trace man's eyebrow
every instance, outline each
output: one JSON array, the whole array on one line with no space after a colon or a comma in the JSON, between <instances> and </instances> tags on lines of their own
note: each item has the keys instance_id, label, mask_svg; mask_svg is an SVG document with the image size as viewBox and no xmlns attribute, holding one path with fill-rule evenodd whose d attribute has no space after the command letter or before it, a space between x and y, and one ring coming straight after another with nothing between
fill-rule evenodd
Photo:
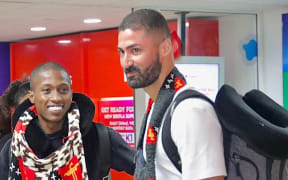
<instances>
[{"instance_id":1,"label":"man's eyebrow","mask_svg":"<svg viewBox=\"0 0 288 180\"><path fill-rule=\"evenodd\" d=\"M60 84L50 83L42 83L41 86L57 86L55 85L60 86L66 85L64 86L70 86L69 82L67 80L67 83L63 82L59 83Z\"/></svg>"},{"instance_id":2,"label":"man's eyebrow","mask_svg":"<svg viewBox=\"0 0 288 180\"><path fill-rule=\"evenodd\" d=\"M134 48L134 47L140 45L138 44L134 44L130 45L123 49L129 49ZM123 51L122 47L121 49L119 46L117 47L118 51Z\"/></svg>"}]
</instances>

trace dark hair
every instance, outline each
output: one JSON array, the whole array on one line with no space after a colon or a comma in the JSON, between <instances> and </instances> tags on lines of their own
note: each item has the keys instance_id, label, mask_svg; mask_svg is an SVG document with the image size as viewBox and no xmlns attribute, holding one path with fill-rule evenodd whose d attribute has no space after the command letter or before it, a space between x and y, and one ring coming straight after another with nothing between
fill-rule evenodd
<instances>
[{"instance_id":1,"label":"dark hair","mask_svg":"<svg viewBox=\"0 0 288 180\"><path fill-rule=\"evenodd\" d=\"M166 20L162 14L155 10L149 9L141 9L133 12L127 15L123 20L118 29L119 32L128 29L136 30L137 29L144 28L146 32L159 32L163 34L165 38L167 38L171 39L171 35L170 30L168 24Z\"/></svg>"},{"instance_id":2,"label":"dark hair","mask_svg":"<svg viewBox=\"0 0 288 180\"><path fill-rule=\"evenodd\" d=\"M7 134L10 133L10 128L11 130L10 126L11 120L11 113L10 109L5 102L2 95L1 97L0 95L0 139Z\"/></svg>"},{"instance_id":3,"label":"dark hair","mask_svg":"<svg viewBox=\"0 0 288 180\"><path fill-rule=\"evenodd\" d=\"M27 81L22 82L22 83L19 87L18 91L16 91L15 96L15 105L16 105L15 107L20 104L20 100L26 95L27 95L30 90L30 81L27 80Z\"/></svg>"},{"instance_id":4,"label":"dark hair","mask_svg":"<svg viewBox=\"0 0 288 180\"><path fill-rule=\"evenodd\" d=\"M3 97L2 97L5 104L10 107L16 107L19 103L21 98L25 96L29 92L30 88L30 85L29 80L25 80L21 81L19 80L15 80L10 84L3 94Z\"/></svg>"},{"instance_id":5,"label":"dark hair","mask_svg":"<svg viewBox=\"0 0 288 180\"><path fill-rule=\"evenodd\" d=\"M50 61L45 63L44 63L38 66L31 72L30 77L30 89L32 89L32 85L33 81L39 74L41 72L49 70L58 70L64 72L67 76L67 81L68 79L70 86L71 84L71 80L70 76L68 72L64 67L59 64L55 62Z\"/></svg>"}]
</instances>

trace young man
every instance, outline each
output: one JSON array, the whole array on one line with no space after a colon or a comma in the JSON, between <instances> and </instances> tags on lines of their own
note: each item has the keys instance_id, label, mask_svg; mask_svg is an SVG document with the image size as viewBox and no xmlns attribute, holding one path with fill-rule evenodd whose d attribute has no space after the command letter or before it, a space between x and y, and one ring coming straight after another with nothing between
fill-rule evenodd
<instances>
[{"instance_id":1,"label":"young man","mask_svg":"<svg viewBox=\"0 0 288 180\"><path fill-rule=\"evenodd\" d=\"M176 107L172 115L171 126L171 132L172 138L176 145L181 159L182 169L182 173L179 172L166 155L163 148L161 137L163 116L175 95L185 89L185 80L174 65L174 60L170 33L168 25L165 19L161 14L154 10L142 9L133 12L124 18L119 27L118 44L121 65L125 71L128 83L131 88L143 88L150 97L149 103L143 123L139 141L137 149L139 153L134 176L139 180L197 180L201 179L212 180L223 180L226 174L222 143L222 131L215 112L212 106L204 100L197 98L190 98L183 101Z\"/></svg>"},{"instance_id":2,"label":"young man","mask_svg":"<svg viewBox=\"0 0 288 180\"><path fill-rule=\"evenodd\" d=\"M91 100L86 96L82 94L72 93L70 76L66 70L58 64L53 62L47 62L34 69L30 77L30 85L31 89L29 98L16 108L13 118L13 122L14 130L12 140L4 146L1 152L0 165L0 175L1 179L79 179L103 180L100 176L100 169L105 165L100 162L100 157L105 155L100 153L101 146L98 132L92 120L94 116L95 107ZM111 158L110 167L119 171L125 171L132 175L134 171L134 165L133 160L135 153L123 139L121 136L110 128L108 128L108 134L111 146L106 153L111 153Z\"/></svg>"}]
</instances>

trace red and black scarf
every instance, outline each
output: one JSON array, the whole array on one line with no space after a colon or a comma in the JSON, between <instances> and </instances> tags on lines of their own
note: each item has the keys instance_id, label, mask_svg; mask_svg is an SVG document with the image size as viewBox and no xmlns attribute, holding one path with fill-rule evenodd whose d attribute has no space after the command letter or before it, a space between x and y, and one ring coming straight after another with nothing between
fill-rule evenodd
<instances>
[{"instance_id":1,"label":"red and black scarf","mask_svg":"<svg viewBox=\"0 0 288 180\"><path fill-rule=\"evenodd\" d=\"M25 134L28 126L31 121L37 118L37 113L35 105L32 106L21 115L15 127L11 144L9 168L9 179L21 180L25 179L34 180L46 179L59 180L63 179L64 180L84 180L88 179L83 146L79 125L80 115L78 107L76 103L72 103L69 111L67 115L68 117L68 136L66 142L59 148L44 158L39 158L33 151L25 138ZM39 146L41 146L41 142L39 142Z\"/></svg>"},{"instance_id":2,"label":"red and black scarf","mask_svg":"<svg viewBox=\"0 0 288 180\"><path fill-rule=\"evenodd\" d=\"M156 175L155 172L155 159L156 147L158 132L162 122L163 117L170 104L171 103L176 92L186 84L186 82L183 76L176 67L175 67L166 78L161 88L157 97L156 101L154 102L150 98L148 105L144 118L140 132L140 137L137 149L138 151L137 161L136 168L134 176L136 180L155 180ZM146 160L144 159L143 154L143 146L144 136L146 136ZM148 126L146 125L149 113L153 113L151 115L150 121ZM150 112L152 104L154 104L153 110L154 111ZM146 128L147 127L147 131Z\"/></svg>"}]
</instances>

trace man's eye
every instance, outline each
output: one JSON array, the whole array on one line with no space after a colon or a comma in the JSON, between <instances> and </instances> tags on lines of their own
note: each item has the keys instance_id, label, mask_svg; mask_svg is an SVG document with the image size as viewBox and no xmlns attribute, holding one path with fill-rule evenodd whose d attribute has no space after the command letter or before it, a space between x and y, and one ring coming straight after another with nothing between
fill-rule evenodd
<instances>
[{"instance_id":1,"label":"man's eye","mask_svg":"<svg viewBox=\"0 0 288 180\"><path fill-rule=\"evenodd\" d=\"M118 53L121 55L125 54L123 53L125 52L121 49L118 49Z\"/></svg>"},{"instance_id":2,"label":"man's eye","mask_svg":"<svg viewBox=\"0 0 288 180\"><path fill-rule=\"evenodd\" d=\"M68 92L68 88L61 88L60 91L60 93L64 93Z\"/></svg>"},{"instance_id":3,"label":"man's eye","mask_svg":"<svg viewBox=\"0 0 288 180\"><path fill-rule=\"evenodd\" d=\"M134 54L136 54L140 53L141 50L138 48L133 48L132 50Z\"/></svg>"},{"instance_id":4,"label":"man's eye","mask_svg":"<svg viewBox=\"0 0 288 180\"><path fill-rule=\"evenodd\" d=\"M42 92L47 94L48 93L50 92L50 89L46 88L41 90Z\"/></svg>"}]
</instances>

